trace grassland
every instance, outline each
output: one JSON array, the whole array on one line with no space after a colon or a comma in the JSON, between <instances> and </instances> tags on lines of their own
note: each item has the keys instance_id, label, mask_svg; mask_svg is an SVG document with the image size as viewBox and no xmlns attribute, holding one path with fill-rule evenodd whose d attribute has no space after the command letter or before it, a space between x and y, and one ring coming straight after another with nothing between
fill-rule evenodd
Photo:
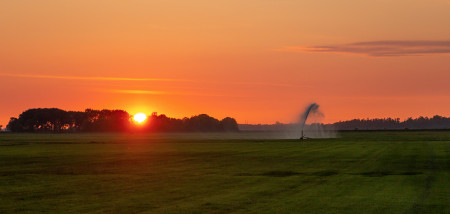
<instances>
[{"instance_id":1,"label":"grassland","mask_svg":"<svg viewBox=\"0 0 450 214\"><path fill-rule=\"evenodd\" d=\"M359 213L450 213L450 132L347 132L335 139L313 139L304 141L284 140L233 139L219 134L212 134L197 138L195 134L163 134L145 135L115 134L0 134L0 213L80 213L95 212L134 213L138 212L159 213Z\"/></svg>"}]
</instances>

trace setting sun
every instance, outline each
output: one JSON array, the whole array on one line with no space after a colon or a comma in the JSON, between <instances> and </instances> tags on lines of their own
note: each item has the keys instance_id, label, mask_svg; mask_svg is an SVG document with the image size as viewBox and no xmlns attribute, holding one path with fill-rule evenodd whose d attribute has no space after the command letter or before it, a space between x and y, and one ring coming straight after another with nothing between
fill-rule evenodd
<instances>
[{"instance_id":1,"label":"setting sun","mask_svg":"<svg viewBox=\"0 0 450 214\"><path fill-rule=\"evenodd\" d=\"M141 123L144 122L147 118L146 114L142 113L138 113L136 114L135 114L133 118L135 122L136 121L137 123Z\"/></svg>"}]
</instances>

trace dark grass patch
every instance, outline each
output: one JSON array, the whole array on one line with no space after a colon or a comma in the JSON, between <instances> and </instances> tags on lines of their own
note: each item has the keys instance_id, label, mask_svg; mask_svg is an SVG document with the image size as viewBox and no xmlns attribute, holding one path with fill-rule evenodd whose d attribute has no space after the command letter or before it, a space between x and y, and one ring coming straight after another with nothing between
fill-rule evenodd
<instances>
[{"instance_id":1,"label":"dark grass patch","mask_svg":"<svg viewBox=\"0 0 450 214\"><path fill-rule=\"evenodd\" d=\"M395 173L397 172L383 171L370 171L372 172L367 172L359 173L359 175L362 175L368 177L382 177L390 175L416 175L423 174L423 172L409 171L405 172L401 172Z\"/></svg>"},{"instance_id":2,"label":"dark grass patch","mask_svg":"<svg viewBox=\"0 0 450 214\"><path fill-rule=\"evenodd\" d=\"M313 173L313 175L323 177L335 175L339 173L339 172L331 170L324 170L326 171L321 171Z\"/></svg>"},{"instance_id":3,"label":"dark grass patch","mask_svg":"<svg viewBox=\"0 0 450 214\"><path fill-rule=\"evenodd\" d=\"M270 171L257 174L245 173L238 173L234 175L239 176L258 176L277 177L284 177L295 176L300 175L313 176L325 177L335 175L340 173L338 171L330 170L326 170L324 171L320 171L311 173L307 173L291 171Z\"/></svg>"},{"instance_id":4,"label":"dark grass patch","mask_svg":"<svg viewBox=\"0 0 450 214\"><path fill-rule=\"evenodd\" d=\"M286 177L298 175L300 175L303 173L300 173L292 171L270 171L266 172L259 175L265 176L272 177Z\"/></svg>"},{"instance_id":5,"label":"dark grass patch","mask_svg":"<svg viewBox=\"0 0 450 214\"><path fill-rule=\"evenodd\" d=\"M397 175L419 175L424 173L422 172L411 171L409 172L404 172Z\"/></svg>"},{"instance_id":6,"label":"dark grass patch","mask_svg":"<svg viewBox=\"0 0 450 214\"><path fill-rule=\"evenodd\" d=\"M361 175L368 177L381 177L389 175L393 175L392 174L391 172L381 171L371 171L373 172L368 172L358 173Z\"/></svg>"},{"instance_id":7,"label":"dark grass patch","mask_svg":"<svg viewBox=\"0 0 450 214\"><path fill-rule=\"evenodd\" d=\"M28 143L16 142L2 142L4 143L0 143L0 146L17 146L28 145Z\"/></svg>"},{"instance_id":8,"label":"dark grass patch","mask_svg":"<svg viewBox=\"0 0 450 214\"><path fill-rule=\"evenodd\" d=\"M238 176L254 176L254 174L248 173L238 173L234 175Z\"/></svg>"}]
</instances>

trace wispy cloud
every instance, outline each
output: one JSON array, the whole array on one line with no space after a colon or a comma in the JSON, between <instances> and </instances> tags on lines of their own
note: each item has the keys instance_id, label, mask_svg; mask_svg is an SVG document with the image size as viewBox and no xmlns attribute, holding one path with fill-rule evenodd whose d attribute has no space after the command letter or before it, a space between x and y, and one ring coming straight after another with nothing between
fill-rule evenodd
<instances>
[{"instance_id":1,"label":"wispy cloud","mask_svg":"<svg viewBox=\"0 0 450 214\"><path fill-rule=\"evenodd\" d=\"M351 54L361 54L371 56L416 56L444 54L450 54L450 40L442 41L413 41L390 40L386 41L380 41L362 42L339 45L319 46L303 47L305 46L290 46L278 49L276 51L291 52L307 52L328 53Z\"/></svg>"},{"instance_id":2,"label":"wispy cloud","mask_svg":"<svg viewBox=\"0 0 450 214\"><path fill-rule=\"evenodd\" d=\"M76 76L65 76L49 75L45 75L23 74L1 73L0 72L0 76L12 77L27 78L51 79L75 80L87 80L108 81L188 81L190 80L177 79L155 78L135 78L113 77L98 77Z\"/></svg>"},{"instance_id":3,"label":"wispy cloud","mask_svg":"<svg viewBox=\"0 0 450 214\"><path fill-rule=\"evenodd\" d=\"M311 87L308 85L303 85L305 84L299 85L300 84L294 85L296 84L279 83L257 82L232 82L228 84L239 85L244 85L261 86L276 87L293 88L304 88ZM218 82L217 84L219 84Z\"/></svg>"},{"instance_id":4,"label":"wispy cloud","mask_svg":"<svg viewBox=\"0 0 450 214\"><path fill-rule=\"evenodd\" d=\"M222 94L210 92L190 92L182 91L184 92L168 91L144 90L142 90L126 89L127 90L120 89L97 89L94 91L101 92L112 93L125 94L129 94L150 95L161 95L182 96L193 96L214 97L245 97L245 96L233 94Z\"/></svg>"},{"instance_id":5,"label":"wispy cloud","mask_svg":"<svg viewBox=\"0 0 450 214\"><path fill-rule=\"evenodd\" d=\"M157 95L166 94L170 94L170 93L162 91L143 90L118 90L112 89L114 90L104 90L107 92L115 93L132 94L144 94Z\"/></svg>"},{"instance_id":6,"label":"wispy cloud","mask_svg":"<svg viewBox=\"0 0 450 214\"><path fill-rule=\"evenodd\" d=\"M42 75L30 74L25 74L3 73L0 72L0 76L8 77L23 78L51 79L70 80L76 80L99 81L151 81L174 82L187 82L201 84L209 84L222 85L227 84L242 85L266 86L277 87L299 87L299 85L287 84L283 83L255 82L227 82L222 81L218 82L214 81L207 81L195 80L181 79L159 78L136 78L114 77L99 77L77 76ZM139 89L134 93L138 93ZM143 95L145 91L141 91Z\"/></svg>"}]
</instances>

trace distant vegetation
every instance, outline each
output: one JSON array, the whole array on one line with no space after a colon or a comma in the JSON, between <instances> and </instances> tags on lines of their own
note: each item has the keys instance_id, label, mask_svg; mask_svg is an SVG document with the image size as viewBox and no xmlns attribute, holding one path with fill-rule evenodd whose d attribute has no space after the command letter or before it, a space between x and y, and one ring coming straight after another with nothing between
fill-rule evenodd
<instances>
[{"instance_id":1,"label":"distant vegetation","mask_svg":"<svg viewBox=\"0 0 450 214\"><path fill-rule=\"evenodd\" d=\"M7 126L7 130L14 132L107 132L127 132L131 131L148 132L208 132L231 131L239 131L237 123L235 119L228 117L221 120L216 119L205 114L202 114L188 118L186 117L182 119L170 118L163 114L159 115L155 113L148 117L144 123L140 124L136 124L132 119L130 114L123 110L99 110L87 109L83 112L77 111L66 111L55 108L38 108L24 111L18 118L11 118Z\"/></svg>"},{"instance_id":2,"label":"distant vegetation","mask_svg":"<svg viewBox=\"0 0 450 214\"><path fill-rule=\"evenodd\" d=\"M391 119L393 118L371 119L355 119L347 121L341 121L331 124L313 124L322 126L326 130L390 130L413 129L450 129L450 118L437 115L431 118L427 117L409 118L401 122L399 118ZM239 125L240 129L244 131L276 131L291 130L295 128L296 124L289 124L277 123L275 124L260 124L256 125L250 124L243 124Z\"/></svg>"},{"instance_id":3,"label":"distant vegetation","mask_svg":"<svg viewBox=\"0 0 450 214\"><path fill-rule=\"evenodd\" d=\"M325 125L325 127L333 127L339 130L353 130L357 129L364 130L378 130L412 129L450 129L450 118L437 115L431 118L426 117L410 118L401 122L399 118L394 119L390 118L378 119L357 119L346 121L342 121L332 124Z\"/></svg>"}]
</instances>

